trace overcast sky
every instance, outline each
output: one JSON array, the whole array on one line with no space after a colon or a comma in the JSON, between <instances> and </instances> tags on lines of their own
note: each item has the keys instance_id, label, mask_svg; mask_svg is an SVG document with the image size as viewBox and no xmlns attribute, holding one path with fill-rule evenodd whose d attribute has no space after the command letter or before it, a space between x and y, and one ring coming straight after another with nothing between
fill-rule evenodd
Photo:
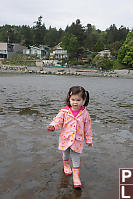
<instances>
[{"instance_id":1,"label":"overcast sky","mask_svg":"<svg viewBox=\"0 0 133 199\"><path fill-rule=\"evenodd\" d=\"M27 25L34 26L33 22L37 20L40 15L43 16L42 22L46 25L48 29L50 25L53 27L65 29L67 25L70 25L78 19L80 19L82 25L84 26L90 23L90 24L95 25L97 29L105 30L105 29L110 27L111 24L115 24L118 28L122 25L131 29L133 28L133 0L20 0L2 0L0 4L0 26L7 24L14 25Z\"/></svg>"}]
</instances>

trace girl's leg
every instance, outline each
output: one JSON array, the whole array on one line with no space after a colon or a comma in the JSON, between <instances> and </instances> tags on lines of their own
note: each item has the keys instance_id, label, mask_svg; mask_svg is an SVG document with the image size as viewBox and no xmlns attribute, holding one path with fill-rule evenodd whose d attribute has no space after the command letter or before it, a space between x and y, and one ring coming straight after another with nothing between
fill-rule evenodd
<instances>
[{"instance_id":1,"label":"girl's leg","mask_svg":"<svg viewBox=\"0 0 133 199\"><path fill-rule=\"evenodd\" d=\"M64 164L64 171L65 175L71 175L72 174L72 170L71 170L69 162L70 154L70 148L68 148L68 149L62 152L62 157Z\"/></svg>"},{"instance_id":2,"label":"girl's leg","mask_svg":"<svg viewBox=\"0 0 133 199\"><path fill-rule=\"evenodd\" d=\"M79 177L80 165L80 154L76 152L71 149L70 154L71 152L71 156L73 168L72 167L73 173L73 178L74 188L81 188L82 185Z\"/></svg>"},{"instance_id":3,"label":"girl's leg","mask_svg":"<svg viewBox=\"0 0 133 199\"><path fill-rule=\"evenodd\" d=\"M66 150L62 152L62 158L64 161L69 160L70 156L70 148L66 149Z\"/></svg>"},{"instance_id":4,"label":"girl's leg","mask_svg":"<svg viewBox=\"0 0 133 199\"><path fill-rule=\"evenodd\" d=\"M73 167L77 167L80 168L80 153L78 153L74 151L71 149L70 150L70 154L72 161L72 165Z\"/></svg>"}]
</instances>

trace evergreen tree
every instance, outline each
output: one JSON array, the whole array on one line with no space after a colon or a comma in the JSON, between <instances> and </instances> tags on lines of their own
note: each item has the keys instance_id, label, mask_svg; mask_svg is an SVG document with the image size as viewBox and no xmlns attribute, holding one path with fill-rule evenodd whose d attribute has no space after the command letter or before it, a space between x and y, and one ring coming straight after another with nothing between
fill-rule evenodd
<instances>
[{"instance_id":1,"label":"evergreen tree","mask_svg":"<svg viewBox=\"0 0 133 199\"><path fill-rule=\"evenodd\" d=\"M118 61L123 64L125 64L129 67L133 67L133 31L131 32L129 32L125 41L122 46L119 50L118 55Z\"/></svg>"},{"instance_id":2,"label":"evergreen tree","mask_svg":"<svg viewBox=\"0 0 133 199\"><path fill-rule=\"evenodd\" d=\"M52 47L53 47L59 43L60 41L59 34L62 32L58 32L56 28L52 28L51 25L47 31L46 29L46 33L44 39L44 43L49 46Z\"/></svg>"},{"instance_id":3,"label":"evergreen tree","mask_svg":"<svg viewBox=\"0 0 133 199\"><path fill-rule=\"evenodd\" d=\"M84 45L85 33L84 35L85 30L83 26L81 24L79 19L77 19L75 24L74 21L70 27L67 26L65 32L67 32L76 36L79 44L79 46L83 46Z\"/></svg>"},{"instance_id":4,"label":"evergreen tree","mask_svg":"<svg viewBox=\"0 0 133 199\"><path fill-rule=\"evenodd\" d=\"M45 44L43 43L45 32L46 34L46 28L44 22L42 25L42 18L44 17L41 16L37 18L39 19L33 23L35 23L35 26L33 28L33 36L34 34L33 39L33 43L38 46L41 44Z\"/></svg>"}]
</instances>

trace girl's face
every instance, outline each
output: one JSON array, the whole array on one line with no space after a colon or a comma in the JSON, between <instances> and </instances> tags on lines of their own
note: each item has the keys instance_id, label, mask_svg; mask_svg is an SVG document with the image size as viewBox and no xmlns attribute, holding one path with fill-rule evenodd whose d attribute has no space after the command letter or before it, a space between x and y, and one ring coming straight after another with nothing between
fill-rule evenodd
<instances>
[{"instance_id":1,"label":"girl's face","mask_svg":"<svg viewBox=\"0 0 133 199\"><path fill-rule=\"evenodd\" d=\"M71 95L70 100L70 104L72 108L72 110L79 110L80 108L83 104L83 100L81 96L77 94L73 95Z\"/></svg>"}]
</instances>

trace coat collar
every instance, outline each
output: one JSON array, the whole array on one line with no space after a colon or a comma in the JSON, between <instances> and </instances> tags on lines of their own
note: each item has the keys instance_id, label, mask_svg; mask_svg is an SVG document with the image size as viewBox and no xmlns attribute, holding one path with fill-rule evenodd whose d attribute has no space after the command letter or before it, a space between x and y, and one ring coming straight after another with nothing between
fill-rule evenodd
<instances>
[{"instance_id":1,"label":"coat collar","mask_svg":"<svg viewBox=\"0 0 133 199\"><path fill-rule=\"evenodd\" d=\"M83 110L80 110L80 111L76 117L74 117L74 116L71 111L71 109L67 106L64 107L59 110L69 113L68 114L68 115L74 118L77 118L78 117L83 114L86 109L86 108L85 106Z\"/></svg>"}]
</instances>

